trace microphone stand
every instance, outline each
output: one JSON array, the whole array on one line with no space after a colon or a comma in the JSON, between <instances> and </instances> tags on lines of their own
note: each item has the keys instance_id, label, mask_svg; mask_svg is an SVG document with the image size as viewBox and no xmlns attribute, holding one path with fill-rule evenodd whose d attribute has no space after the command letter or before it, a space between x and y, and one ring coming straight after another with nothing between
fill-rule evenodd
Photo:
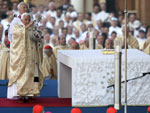
<instances>
[{"instance_id":1,"label":"microphone stand","mask_svg":"<svg viewBox=\"0 0 150 113\"><path fill-rule=\"evenodd\" d=\"M124 12L125 18L125 58L124 63L125 63L124 67L125 71L125 76L124 74L125 78L125 82L124 80L125 84L124 83L125 87L125 99L124 97L125 101L124 108L124 113L127 113L127 0L125 0L125 8Z\"/></svg>"},{"instance_id":2,"label":"microphone stand","mask_svg":"<svg viewBox=\"0 0 150 113\"><path fill-rule=\"evenodd\" d=\"M143 75L138 77L133 78L126 80L126 82L132 81L137 79L142 78L148 75L150 75L150 72L146 72L148 73L143 73ZM112 85L107 86L107 88L114 87L114 84ZM122 81L121 83L125 83L125 81Z\"/></svg>"},{"instance_id":3,"label":"microphone stand","mask_svg":"<svg viewBox=\"0 0 150 113\"><path fill-rule=\"evenodd\" d=\"M150 75L150 72L145 72L147 73L143 73L143 75L138 77L132 78L125 81L120 82L123 83L125 83L126 81L126 83L130 81L136 80L137 79L142 78L148 75ZM113 87L114 89L115 84L115 83L112 85L107 86L107 88ZM124 112L128 112L127 111L127 106L123 109L126 109Z\"/></svg>"}]
</instances>

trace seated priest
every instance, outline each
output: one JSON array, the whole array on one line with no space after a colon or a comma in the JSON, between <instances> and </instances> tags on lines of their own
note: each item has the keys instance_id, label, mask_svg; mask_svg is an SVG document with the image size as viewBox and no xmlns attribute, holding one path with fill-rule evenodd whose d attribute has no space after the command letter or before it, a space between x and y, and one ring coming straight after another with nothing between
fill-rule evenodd
<instances>
[{"instance_id":1,"label":"seated priest","mask_svg":"<svg viewBox=\"0 0 150 113\"><path fill-rule=\"evenodd\" d=\"M83 50L88 50L89 48L89 37L87 36L84 41L84 44L80 46L80 49Z\"/></svg>"},{"instance_id":2,"label":"seated priest","mask_svg":"<svg viewBox=\"0 0 150 113\"><path fill-rule=\"evenodd\" d=\"M103 49L103 47L105 40L103 36L102 35L98 35L96 39L97 40L96 49Z\"/></svg>"},{"instance_id":3,"label":"seated priest","mask_svg":"<svg viewBox=\"0 0 150 113\"><path fill-rule=\"evenodd\" d=\"M137 40L139 44L139 49L142 50L143 50L144 46L144 44L146 41L146 34L144 30L139 30L139 36L138 34L139 38L138 36Z\"/></svg>"},{"instance_id":4,"label":"seated priest","mask_svg":"<svg viewBox=\"0 0 150 113\"><path fill-rule=\"evenodd\" d=\"M8 40L8 30L5 31L5 36L4 41L5 47L3 47L0 51L0 80L8 80L9 79L10 69L10 48L9 50L10 46L10 42Z\"/></svg>"},{"instance_id":5,"label":"seated priest","mask_svg":"<svg viewBox=\"0 0 150 113\"><path fill-rule=\"evenodd\" d=\"M134 36L130 35L129 34L129 27L127 27L127 48L130 49L139 49L139 44L137 40ZM123 43L122 47L124 48L125 44L124 46L125 42L124 44L125 40L125 25L122 26L122 31L123 35L116 38L115 40L122 40L122 45Z\"/></svg>"},{"instance_id":6,"label":"seated priest","mask_svg":"<svg viewBox=\"0 0 150 113\"><path fill-rule=\"evenodd\" d=\"M66 43L66 39L65 35L60 35L59 38L59 45L55 47L54 46L53 52L56 58L56 62L57 60L57 50L68 50L69 48L67 44Z\"/></svg>"},{"instance_id":7,"label":"seated priest","mask_svg":"<svg viewBox=\"0 0 150 113\"><path fill-rule=\"evenodd\" d=\"M72 50L79 50L80 48L79 43L75 42L72 42L71 47Z\"/></svg>"},{"instance_id":8,"label":"seated priest","mask_svg":"<svg viewBox=\"0 0 150 113\"><path fill-rule=\"evenodd\" d=\"M150 38L149 36L144 44L143 51L144 52L149 55L150 55Z\"/></svg>"},{"instance_id":9,"label":"seated priest","mask_svg":"<svg viewBox=\"0 0 150 113\"><path fill-rule=\"evenodd\" d=\"M114 49L113 44L114 46L113 41L113 40L108 38L107 40L106 38L105 45L105 49Z\"/></svg>"},{"instance_id":10,"label":"seated priest","mask_svg":"<svg viewBox=\"0 0 150 113\"><path fill-rule=\"evenodd\" d=\"M4 25L0 24L0 50L4 47L6 46L2 43L3 30L3 26Z\"/></svg>"},{"instance_id":11,"label":"seated priest","mask_svg":"<svg viewBox=\"0 0 150 113\"><path fill-rule=\"evenodd\" d=\"M44 47L44 54L42 66L43 70L43 77L46 79L57 79L57 66L56 59L53 53L52 48L52 47L48 45Z\"/></svg>"},{"instance_id":12,"label":"seated priest","mask_svg":"<svg viewBox=\"0 0 150 113\"><path fill-rule=\"evenodd\" d=\"M83 50L88 50L89 48L89 36L88 33L84 41L84 44L80 46L80 49ZM103 46L99 44L97 44L95 45L96 49L103 49ZM96 43L96 42L95 41L95 43Z\"/></svg>"}]
</instances>

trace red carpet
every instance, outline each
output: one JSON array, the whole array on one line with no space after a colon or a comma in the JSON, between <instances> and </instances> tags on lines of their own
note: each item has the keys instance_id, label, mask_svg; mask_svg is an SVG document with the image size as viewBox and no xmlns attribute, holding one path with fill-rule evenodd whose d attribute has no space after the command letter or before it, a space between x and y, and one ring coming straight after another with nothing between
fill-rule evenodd
<instances>
[{"instance_id":1,"label":"red carpet","mask_svg":"<svg viewBox=\"0 0 150 113\"><path fill-rule=\"evenodd\" d=\"M18 101L16 100L11 100L4 98L0 98L0 107L32 107L37 104L39 104L45 107L71 107L71 98L34 98L32 103L18 103Z\"/></svg>"}]
</instances>

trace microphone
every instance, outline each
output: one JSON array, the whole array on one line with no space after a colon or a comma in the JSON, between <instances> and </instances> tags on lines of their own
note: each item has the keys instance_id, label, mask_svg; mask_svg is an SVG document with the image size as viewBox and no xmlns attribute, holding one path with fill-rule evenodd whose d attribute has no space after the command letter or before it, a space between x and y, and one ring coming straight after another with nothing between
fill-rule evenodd
<instances>
[{"instance_id":1,"label":"microphone","mask_svg":"<svg viewBox=\"0 0 150 113\"><path fill-rule=\"evenodd\" d=\"M146 72L148 73L143 73L143 77L144 76L148 74L150 74L150 72Z\"/></svg>"}]
</instances>

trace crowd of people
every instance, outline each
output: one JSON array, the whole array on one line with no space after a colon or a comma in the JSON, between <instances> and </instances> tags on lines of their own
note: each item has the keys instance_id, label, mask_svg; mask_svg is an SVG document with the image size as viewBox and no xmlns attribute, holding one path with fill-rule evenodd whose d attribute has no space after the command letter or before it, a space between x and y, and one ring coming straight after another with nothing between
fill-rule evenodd
<instances>
[{"instance_id":1,"label":"crowd of people","mask_svg":"<svg viewBox=\"0 0 150 113\"><path fill-rule=\"evenodd\" d=\"M44 38L44 44L46 45L50 45L53 49L57 46L67 46L67 47L63 49L87 49L89 48L88 39L89 38L88 33L89 29L94 29L94 38L96 38L96 47L97 49L101 49L105 48L107 49L111 49L115 46L113 44L116 37L124 36L123 35L123 26L125 23L124 16L123 12L119 11L117 14L113 12L107 13L106 3L94 4L93 6L93 10L92 12L80 13L82 12L77 12L73 5L69 3L69 0L63 0L63 5L59 7L55 7L57 3L53 2L50 2L50 0L46 0L48 1L44 4L46 5L40 5L38 8L34 5L29 5L31 10L30 14L32 15L32 20L35 21L39 29L42 33ZM150 28L148 25L144 24L138 19L136 18L136 14L132 13L128 15L128 34L137 41L137 49L143 50L147 48L144 44L147 40L149 38L150 32ZM18 3L14 2L11 10L10 11L8 7L2 10L1 25L2 38L1 40L3 44L4 42L4 37L5 39L4 33L7 28L8 30L8 27L13 19L13 15L19 15L19 12L17 7ZM8 4L6 0L5 2L4 0L3 5ZM111 47L108 47L109 44L106 43L111 42ZM61 41L65 36L65 42ZM4 18L5 16L3 15L8 15ZM132 46L130 43L128 45ZM4 12L7 14L3 14Z\"/></svg>"},{"instance_id":2,"label":"crowd of people","mask_svg":"<svg viewBox=\"0 0 150 113\"><path fill-rule=\"evenodd\" d=\"M123 44L122 43L122 48L124 48L125 26L125 21L123 12L119 11L117 14L113 12L107 13L106 3L99 3L93 4L93 11L84 13L80 12L77 12L73 5L69 3L69 0L63 0L63 4L57 8L56 5L58 3L48 0L47 0L45 4L39 5L38 7L30 3L28 4L24 2L19 3L14 1L12 4L12 8L7 7L9 6L7 1L0 1L1 6L0 15L1 13L0 30L0 79L4 80L7 79L9 80L8 88L8 98L14 97L13 95L25 97L22 99L26 101L26 96L36 96L40 94L40 91L43 85L43 79L47 78L50 79L57 79L57 50L77 50L79 49L84 50L89 49L89 38L91 38L89 32L92 28L93 32L92 38L96 38L96 42L95 49L114 49L114 44L115 40L121 40ZM150 26L146 25L136 18L136 14L132 13L128 15L127 38L127 49L138 49L150 55ZM17 85L17 92L12 93L12 89L15 90ZM32 84L32 88L30 87Z\"/></svg>"}]
</instances>

